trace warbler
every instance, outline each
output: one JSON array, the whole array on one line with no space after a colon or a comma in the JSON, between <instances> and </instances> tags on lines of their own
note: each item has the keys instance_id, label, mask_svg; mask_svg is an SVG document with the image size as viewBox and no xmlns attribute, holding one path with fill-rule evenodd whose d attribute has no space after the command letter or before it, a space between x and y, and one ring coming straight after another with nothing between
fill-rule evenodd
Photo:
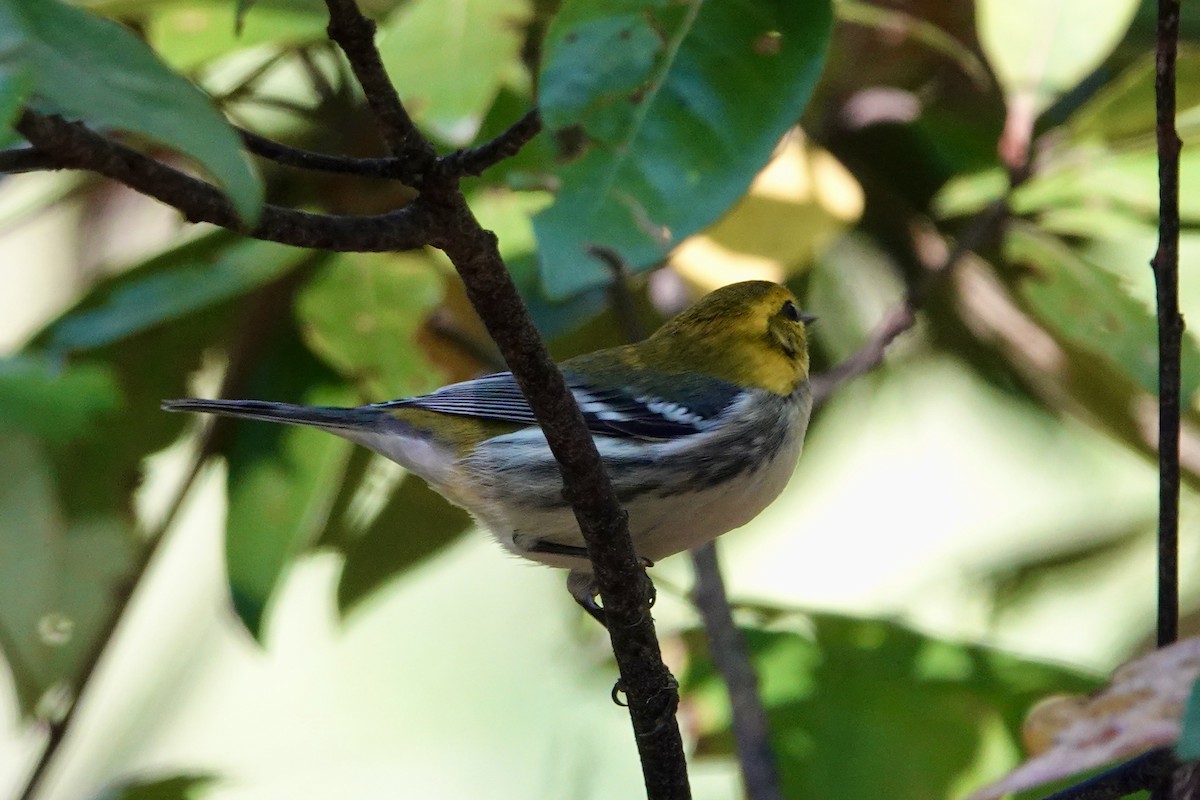
<instances>
[{"instance_id":1,"label":"warbler","mask_svg":"<svg viewBox=\"0 0 1200 800\"><path fill-rule=\"evenodd\" d=\"M790 478L799 457L812 408L806 326L813 321L788 289L766 281L748 281L719 288L662 326L645 341L571 358L560 365L629 518L629 528L637 554L650 563L699 545L748 522L778 496ZM540 563L569 570L567 586L578 604L604 622L583 538L563 494L560 474L542 431L512 374L503 372L449 385L426 395L349 408L313 407L264 401L187 399L163 401L165 410L200 412L316 427L368 447L422 477L447 500L468 510L508 551Z\"/></svg>"}]
</instances>

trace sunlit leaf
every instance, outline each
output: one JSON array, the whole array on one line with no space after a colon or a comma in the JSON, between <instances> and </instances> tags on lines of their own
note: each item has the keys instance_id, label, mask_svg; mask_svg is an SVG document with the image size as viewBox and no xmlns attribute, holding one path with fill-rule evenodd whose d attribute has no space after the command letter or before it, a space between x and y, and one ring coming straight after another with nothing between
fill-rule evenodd
<instances>
[{"instance_id":1,"label":"sunlit leaf","mask_svg":"<svg viewBox=\"0 0 1200 800\"><path fill-rule=\"evenodd\" d=\"M1073 113L1064 127L1077 138L1097 137L1111 143L1142 136L1153 136L1155 129L1155 58L1153 53L1148 53L1110 82ZM1185 43L1179 49L1176 64L1177 109L1181 116L1200 105L1200 49Z\"/></svg>"},{"instance_id":2,"label":"sunlit leaf","mask_svg":"<svg viewBox=\"0 0 1200 800\"><path fill-rule=\"evenodd\" d=\"M406 4L382 26L379 44L381 57L411 113L426 127L448 144L463 146L473 139L506 74L520 69L517 57L530 6L526 0L416 0Z\"/></svg>"},{"instance_id":3,"label":"sunlit leaf","mask_svg":"<svg viewBox=\"0 0 1200 800\"><path fill-rule=\"evenodd\" d=\"M136 132L191 156L208 171L228 193L240 217L249 224L258 219L264 191L242 150L239 138L202 92L166 67L142 41L121 26L56 0L0 0L0 75L29 74L33 97L42 109L82 118L93 125Z\"/></svg>"},{"instance_id":4,"label":"sunlit leaf","mask_svg":"<svg viewBox=\"0 0 1200 800\"><path fill-rule=\"evenodd\" d=\"M339 254L327 262L299 294L296 307L303 336L317 354L363 389L363 394L375 400L386 400L435 389L439 384L437 373L416 344L415 337L425 318L443 297L439 264L428 253L399 254Z\"/></svg>"},{"instance_id":5,"label":"sunlit leaf","mask_svg":"<svg viewBox=\"0 0 1200 800\"><path fill-rule=\"evenodd\" d=\"M322 3L294 0L285 3L254 1L252 11L250 0L239 0L236 7L227 0L187 0L168 4L151 17L147 29L147 38L167 63L180 70L190 70L234 51L268 43L280 46L292 46L324 39L329 15Z\"/></svg>"},{"instance_id":6,"label":"sunlit leaf","mask_svg":"<svg viewBox=\"0 0 1200 800\"><path fill-rule=\"evenodd\" d=\"M539 104L548 130L558 135L571 160L556 171L560 184L554 204L535 218L543 280L551 299L561 299L610 282L607 269L587 257L586 246L593 243L612 247L637 272L660 261L675 244L718 218L744 192L783 134L799 117L820 72L829 35L831 11L825 0L717 0L683 5L659 0L632 0L606 5L567 0L548 33L539 84Z\"/></svg>"},{"instance_id":7,"label":"sunlit leaf","mask_svg":"<svg viewBox=\"0 0 1200 800\"><path fill-rule=\"evenodd\" d=\"M1008 98L1009 105L1026 104L1034 118L1099 65L1121 38L1137 10L1138 0L980 0L975 5L980 43Z\"/></svg>"}]
</instances>

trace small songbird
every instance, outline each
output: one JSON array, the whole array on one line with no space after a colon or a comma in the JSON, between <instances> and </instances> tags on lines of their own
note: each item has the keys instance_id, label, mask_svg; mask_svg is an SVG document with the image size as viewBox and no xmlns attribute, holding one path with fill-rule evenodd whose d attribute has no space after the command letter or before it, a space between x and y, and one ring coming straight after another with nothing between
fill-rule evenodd
<instances>
[{"instance_id":1,"label":"small songbird","mask_svg":"<svg viewBox=\"0 0 1200 800\"><path fill-rule=\"evenodd\" d=\"M629 528L637 555L650 562L700 545L748 522L778 496L790 478L800 454L812 406L806 327L814 318L801 310L790 290L766 281L748 281L716 289L640 343L602 350L567 360L560 365L629 517ZM543 433L511 373L504 372L449 385L427 395L350 408L314 407L259 401L189 399L164 401L165 410L200 412L316 427L370 448L423 478L449 501L468 510L510 552L547 565L569 569L567 585L576 602L604 622L585 545L572 512L563 497L561 477Z\"/></svg>"}]
</instances>

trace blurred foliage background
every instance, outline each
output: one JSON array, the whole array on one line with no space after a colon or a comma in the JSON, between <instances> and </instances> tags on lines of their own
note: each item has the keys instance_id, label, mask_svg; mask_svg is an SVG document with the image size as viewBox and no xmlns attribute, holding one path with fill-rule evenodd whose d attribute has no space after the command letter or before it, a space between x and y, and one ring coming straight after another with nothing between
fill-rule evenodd
<instances>
[{"instance_id":1,"label":"blurred foliage background","mask_svg":"<svg viewBox=\"0 0 1200 800\"><path fill-rule=\"evenodd\" d=\"M639 4L503 0L370 0L384 61L417 122L446 151L487 140L539 102L549 130L468 188L557 356L621 342L603 265L580 253L585 242L609 243L628 260L641 322L651 326L717 285L754 277L787 282L816 314L814 365L824 370L854 352L911 286L930 286L917 325L894 344L883 367L839 388L815 416L795 479L781 499L750 525L719 542L729 585L759 669L789 798L955 798L1018 760L1020 718L1039 696L1090 688L1112 666L1151 645L1154 595L1156 362L1152 272L1157 198L1153 127L1153 4L1126 0L881 0L660 4L677 58L658 73L664 41L640 20ZM214 426L157 411L160 399L197 393L345 405L418 393L495 368L495 354L440 253L342 254L296 250L182 222L174 211L85 173L33 173L0 179L0 785L18 790L97 644L113 638L45 797L111 797L152 788L159 797L638 797L642 783L626 715L608 701L615 674L605 634L575 609L556 574L504 557L466 517L397 468L322 433L243 424ZM122 23L211 96L232 122L309 150L367 156L381 153L370 117L324 31L324 6L309 0L89 0L76 6ZM104 68L143 69L75 7L3 0L0 46L0 124L29 96L120 130L174 164L185 151L252 215L259 200L254 174L220 147L199 151L143 111L200 117L148 66L147 101L126 110ZM683 692L697 798L738 796L727 703L690 603L687 559L657 565L659 630ZM1179 66L1183 175L1182 303L1185 316L1200 318L1200 284L1192 271L1200 245L1200 26L1185 17ZM411 200L410 190L381 181L304 172L255 161L268 200L281 205L339 214L381 213ZM1186 338L1182 581L1194 611L1200 455L1195 398L1200 366L1193 338ZM938 273L958 235L991 201L1008 196L1012 222L946 275ZM643 87L681 101L637 115L612 99ZM114 633L110 621L143 571L146 576ZM61 69L64 42L95 57Z\"/></svg>"}]
</instances>

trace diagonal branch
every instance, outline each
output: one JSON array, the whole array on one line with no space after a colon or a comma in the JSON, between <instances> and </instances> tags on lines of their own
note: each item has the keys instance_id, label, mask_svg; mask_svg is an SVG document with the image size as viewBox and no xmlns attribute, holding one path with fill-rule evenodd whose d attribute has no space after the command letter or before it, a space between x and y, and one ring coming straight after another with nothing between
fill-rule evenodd
<instances>
[{"instance_id":1,"label":"diagonal branch","mask_svg":"<svg viewBox=\"0 0 1200 800\"><path fill-rule=\"evenodd\" d=\"M205 222L243 232L252 237L301 247L341 251L375 252L417 249L429 242L426 213L419 199L407 207L381 215L353 217L317 214L265 205L259 223L251 230L245 231L228 198L215 187L90 130L84 124L26 110L15 126L40 152L51 158L57 168L89 170L108 177L180 210L190 222Z\"/></svg>"}]
</instances>

